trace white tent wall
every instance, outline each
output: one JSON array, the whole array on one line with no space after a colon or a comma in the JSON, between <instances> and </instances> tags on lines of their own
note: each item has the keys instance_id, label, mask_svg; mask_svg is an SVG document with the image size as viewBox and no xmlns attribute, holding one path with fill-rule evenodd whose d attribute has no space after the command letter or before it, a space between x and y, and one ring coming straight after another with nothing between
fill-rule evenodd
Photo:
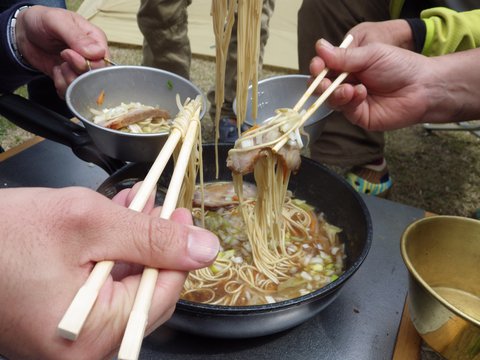
<instances>
[{"instance_id":1,"label":"white tent wall","mask_svg":"<svg viewBox=\"0 0 480 360\"><path fill-rule=\"evenodd\" d=\"M116 43L142 46L143 37L138 28L136 15L140 2L139 0L85 0L78 10L79 13L104 30L110 42ZM270 36L266 47L264 61L265 65L290 69L298 69L297 52L297 13L302 0L277 0L274 13L270 22ZM189 35L193 54L214 56L214 36L210 12L211 0L194 0L188 9L189 19Z\"/></svg>"}]
</instances>

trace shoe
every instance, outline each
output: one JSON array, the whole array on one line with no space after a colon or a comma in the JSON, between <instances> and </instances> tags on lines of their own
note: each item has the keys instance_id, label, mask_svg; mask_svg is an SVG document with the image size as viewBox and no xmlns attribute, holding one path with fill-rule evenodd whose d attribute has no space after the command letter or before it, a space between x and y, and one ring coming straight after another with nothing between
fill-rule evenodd
<instances>
[{"instance_id":1,"label":"shoe","mask_svg":"<svg viewBox=\"0 0 480 360\"><path fill-rule=\"evenodd\" d=\"M346 175L346 180L357 192L380 197L387 197L393 184L393 183L389 175L388 168L385 159L383 158L379 160L363 166L355 167L349 172Z\"/></svg>"},{"instance_id":2,"label":"shoe","mask_svg":"<svg viewBox=\"0 0 480 360\"><path fill-rule=\"evenodd\" d=\"M220 119L219 126L219 142L228 143L234 143L238 138L238 131L236 119L232 118L224 118ZM241 127L241 132L247 130L247 126L243 125Z\"/></svg>"}]
</instances>

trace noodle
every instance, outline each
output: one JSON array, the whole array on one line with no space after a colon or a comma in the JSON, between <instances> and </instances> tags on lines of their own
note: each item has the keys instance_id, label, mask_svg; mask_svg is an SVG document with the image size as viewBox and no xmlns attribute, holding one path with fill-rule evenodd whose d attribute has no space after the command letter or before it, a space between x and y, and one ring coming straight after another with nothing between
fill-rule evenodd
<instances>
[{"instance_id":1,"label":"noodle","mask_svg":"<svg viewBox=\"0 0 480 360\"><path fill-rule=\"evenodd\" d=\"M199 123L198 128L197 139L192 150L186 169L184 178L177 203L177 207L182 207L192 209L192 203L194 196L196 180L198 172L200 171L200 188L203 190L203 169L202 146L202 139L201 126ZM198 115L202 107L201 97L197 96L194 100L187 99L183 105L181 104L178 95L177 97L177 105L179 108L179 112L173 122L172 127L178 129L182 134L181 138L183 139L191 121L196 121L200 122ZM174 163L176 162L182 146L183 141L180 141L173 154ZM201 202L203 203L203 191L201 192ZM203 213L203 205L202 206L202 215ZM202 224L203 222L203 215L202 217Z\"/></svg>"},{"instance_id":2,"label":"noodle","mask_svg":"<svg viewBox=\"0 0 480 360\"><path fill-rule=\"evenodd\" d=\"M248 89L250 82L252 86L252 110L253 118L256 119L257 115L258 93L258 74L260 47L261 16L263 0L213 0L211 10L215 37L216 55L216 69L215 102L216 107L215 122L215 145L216 175L218 179L218 150L219 126L222 106L224 102L226 59L235 17L235 9L237 12L237 81L236 90L237 126L239 135L246 116Z\"/></svg>"},{"instance_id":3,"label":"noodle","mask_svg":"<svg viewBox=\"0 0 480 360\"><path fill-rule=\"evenodd\" d=\"M211 13L213 20L213 25L215 38L216 58L216 79L215 104L217 110L215 114L215 148L216 170L217 179L219 170L218 165L218 150L219 128L222 107L224 102L225 77L227 54L231 36L234 20L236 0L212 0L212 6Z\"/></svg>"},{"instance_id":4,"label":"noodle","mask_svg":"<svg viewBox=\"0 0 480 360\"><path fill-rule=\"evenodd\" d=\"M273 271L278 281L274 281L255 264L253 245L245 234L237 234L245 228L245 223L236 221L242 218L242 211L239 206L223 208L218 212L208 211L206 215L206 227L218 234L221 240L222 250L212 266L191 272L185 284L181 297L188 300L212 304L232 306L253 305L280 301L300 296L317 289L334 280L343 272L344 250L338 239L339 229L327 223L321 215L315 215L312 208L302 201L294 199L288 191L281 216L285 224L284 250L274 250L273 244L262 250L277 256ZM256 198L247 198L244 205L251 212L255 206ZM193 208L194 220L199 218L200 208ZM234 234L233 238L229 233Z\"/></svg>"},{"instance_id":5,"label":"noodle","mask_svg":"<svg viewBox=\"0 0 480 360\"><path fill-rule=\"evenodd\" d=\"M241 126L244 122L246 115L248 91L249 84L252 83L252 116L255 120L257 116L258 90L258 70L260 42L261 14L263 0L238 0L237 50L237 80L236 95L237 117L237 124L239 135L241 131Z\"/></svg>"}]
</instances>

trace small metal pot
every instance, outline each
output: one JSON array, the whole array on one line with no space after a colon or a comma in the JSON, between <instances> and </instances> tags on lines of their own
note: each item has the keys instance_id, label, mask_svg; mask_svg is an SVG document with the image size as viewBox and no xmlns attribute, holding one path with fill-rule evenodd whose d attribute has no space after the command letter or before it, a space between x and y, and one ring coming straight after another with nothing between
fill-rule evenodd
<instances>
[{"instance_id":1,"label":"small metal pot","mask_svg":"<svg viewBox=\"0 0 480 360\"><path fill-rule=\"evenodd\" d=\"M256 121L252 116L252 87L250 86L248 90L248 100L245 124L252 127L255 123L260 124L265 120L275 115L275 110L281 108L293 108L298 101L306 91L309 85L308 80L311 78L307 75L294 74L290 75L284 75L269 77L258 82L258 109ZM322 132L325 125L323 119L329 115L332 111L328 106L324 104L308 119L304 126L304 130L309 136L309 142L312 143L318 139ZM302 108L306 110L313 104L318 97L313 94L306 102ZM232 105L236 112L236 99Z\"/></svg>"},{"instance_id":2,"label":"small metal pot","mask_svg":"<svg viewBox=\"0 0 480 360\"><path fill-rule=\"evenodd\" d=\"M206 99L200 89L188 80L171 72L143 66L113 66L91 71L80 76L71 83L66 92L66 101L70 109L83 124L90 136L101 152L113 158L133 162L153 162L168 138L169 132L150 134L133 134L105 128L92 122L93 115L90 109L99 109L115 107L122 103L139 102L145 105L157 106L166 110L174 117L178 112L176 97L178 93L182 103L188 98L194 98L199 95L203 97L203 108L201 114L202 119L206 111ZM97 104L97 99L103 91L104 99L101 105Z\"/></svg>"},{"instance_id":3,"label":"small metal pot","mask_svg":"<svg viewBox=\"0 0 480 360\"><path fill-rule=\"evenodd\" d=\"M480 221L466 218L450 216L437 216L422 219L413 223L405 230L401 240L401 253L409 272L409 309L414 326L422 338L429 346L447 359L454 360L480 360Z\"/></svg>"}]
</instances>

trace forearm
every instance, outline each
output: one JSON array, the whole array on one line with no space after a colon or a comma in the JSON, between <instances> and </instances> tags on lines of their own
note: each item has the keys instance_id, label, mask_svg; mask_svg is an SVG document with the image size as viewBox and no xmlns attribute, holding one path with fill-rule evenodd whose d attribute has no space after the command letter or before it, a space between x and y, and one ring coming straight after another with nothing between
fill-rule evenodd
<instances>
[{"instance_id":1,"label":"forearm","mask_svg":"<svg viewBox=\"0 0 480 360\"><path fill-rule=\"evenodd\" d=\"M431 66L423 81L428 95L428 110L425 115L424 122L453 122L480 119L480 107L478 101L480 98L480 71L478 71L478 60L480 57L480 48L442 56L430 58Z\"/></svg>"}]
</instances>

